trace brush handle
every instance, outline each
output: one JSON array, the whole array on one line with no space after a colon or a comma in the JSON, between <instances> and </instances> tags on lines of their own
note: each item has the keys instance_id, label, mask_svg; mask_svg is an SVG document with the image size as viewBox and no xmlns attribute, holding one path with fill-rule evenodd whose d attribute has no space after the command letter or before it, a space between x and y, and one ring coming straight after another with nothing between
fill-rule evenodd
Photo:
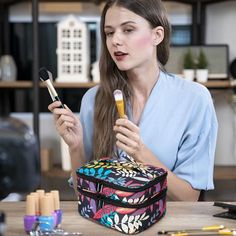
<instances>
[{"instance_id":1,"label":"brush handle","mask_svg":"<svg viewBox=\"0 0 236 236\"><path fill-rule=\"evenodd\" d=\"M58 96L55 96L55 101L57 101L61 102L61 104L59 108L64 108L65 110L65 107Z\"/></svg>"}]
</instances>

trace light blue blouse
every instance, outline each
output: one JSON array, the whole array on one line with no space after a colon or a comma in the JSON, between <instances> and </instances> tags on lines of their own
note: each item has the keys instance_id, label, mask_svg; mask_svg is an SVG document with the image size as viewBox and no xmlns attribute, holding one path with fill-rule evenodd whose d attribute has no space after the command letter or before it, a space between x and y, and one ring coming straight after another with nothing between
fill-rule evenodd
<instances>
[{"instance_id":1,"label":"light blue blouse","mask_svg":"<svg viewBox=\"0 0 236 236\"><path fill-rule=\"evenodd\" d=\"M208 90L203 86L194 82L187 81L174 75L161 72L160 76L149 97L143 111L139 124L141 137L143 141L159 160L178 176L183 179L189 182L194 189L214 189L213 179L214 157L216 142L218 125L214 108L211 96ZM92 158L94 102L98 86L87 91L82 100L80 113L80 117L83 128L84 136L85 153L88 161ZM132 116L128 117L132 120Z\"/></svg>"}]
</instances>

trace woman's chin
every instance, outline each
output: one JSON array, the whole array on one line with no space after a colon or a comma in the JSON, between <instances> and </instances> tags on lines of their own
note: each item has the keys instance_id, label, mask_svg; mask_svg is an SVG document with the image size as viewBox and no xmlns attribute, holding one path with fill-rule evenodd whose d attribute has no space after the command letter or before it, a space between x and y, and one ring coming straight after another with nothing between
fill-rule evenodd
<instances>
[{"instance_id":1,"label":"woman's chin","mask_svg":"<svg viewBox=\"0 0 236 236\"><path fill-rule=\"evenodd\" d=\"M132 69L126 65L122 65L116 64L119 70L122 71L126 71Z\"/></svg>"}]
</instances>

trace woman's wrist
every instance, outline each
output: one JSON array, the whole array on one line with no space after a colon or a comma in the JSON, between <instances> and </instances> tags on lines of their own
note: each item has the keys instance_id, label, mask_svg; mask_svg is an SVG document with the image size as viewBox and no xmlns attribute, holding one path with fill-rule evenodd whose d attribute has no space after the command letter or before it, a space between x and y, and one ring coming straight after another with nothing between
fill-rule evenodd
<instances>
[{"instance_id":1,"label":"woman's wrist","mask_svg":"<svg viewBox=\"0 0 236 236\"><path fill-rule=\"evenodd\" d=\"M81 142L76 144L70 145L68 145L69 151L69 152L72 156L75 152L78 156L78 153L81 153L81 150L83 150L83 146L84 148L83 143L84 142Z\"/></svg>"},{"instance_id":2,"label":"woman's wrist","mask_svg":"<svg viewBox=\"0 0 236 236\"><path fill-rule=\"evenodd\" d=\"M70 155L74 155L72 154L77 153L78 154L80 149L79 145L74 145L76 146L68 146L69 151Z\"/></svg>"}]
</instances>

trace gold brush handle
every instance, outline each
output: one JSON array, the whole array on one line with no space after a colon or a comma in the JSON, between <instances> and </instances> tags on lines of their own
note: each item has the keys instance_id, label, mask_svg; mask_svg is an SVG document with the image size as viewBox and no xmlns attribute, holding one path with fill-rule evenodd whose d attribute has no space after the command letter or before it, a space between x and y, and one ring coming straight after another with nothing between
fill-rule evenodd
<instances>
[{"instance_id":1,"label":"gold brush handle","mask_svg":"<svg viewBox=\"0 0 236 236\"><path fill-rule=\"evenodd\" d=\"M120 118L124 118L125 114L124 107L124 101L122 100L118 100L117 102L116 100L116 105Z\"/></svg>"},{"instance_id":2,"label":"gold brush handle","mask_svg":"<svg viewBox=\"0 0 236 236\"><path fill-rule=\"evenodd\" d=\"M218 233L218 232L224 229L225 230L226 230L224 225L212 225L210 226L205 226L201 228L189 229L184 229L180 230L182 229L176 230L163 230L158 232L158 234L178 234L180 236L189 235L189 233L198 233L196 232L202 233L200 232L205 233L201 231L205 231L210 232L208 231L215 232L217 235Z\"/></svg>"},{"instance_id":3,"label":"gold brush handle","mask_svg":"<svg viewBox=\"0 0 236 236\"><path fill-rule=\"evenodd\" d=\"M188 231L190 232L185 231L187 232L177 233L169 233L166 235L175 236L210 236L227 235L235 235L235 232L234 232L230 230L220 230L218 231L206 231L208 232L201 231L197 232L199 231L192 232Z\"/></svg>"},{"instance_id":4,"label":"gold brush handle","mask_svg":"<svg viewBox=\"0 0 236 236\"><path fill-rule=\"evenodd\" d=\"M224 225L213 225L211 226L207 226L202 228L203 231L209 231L216 230L220 230L225 228Z\"/></svg>"}]
</instances>

